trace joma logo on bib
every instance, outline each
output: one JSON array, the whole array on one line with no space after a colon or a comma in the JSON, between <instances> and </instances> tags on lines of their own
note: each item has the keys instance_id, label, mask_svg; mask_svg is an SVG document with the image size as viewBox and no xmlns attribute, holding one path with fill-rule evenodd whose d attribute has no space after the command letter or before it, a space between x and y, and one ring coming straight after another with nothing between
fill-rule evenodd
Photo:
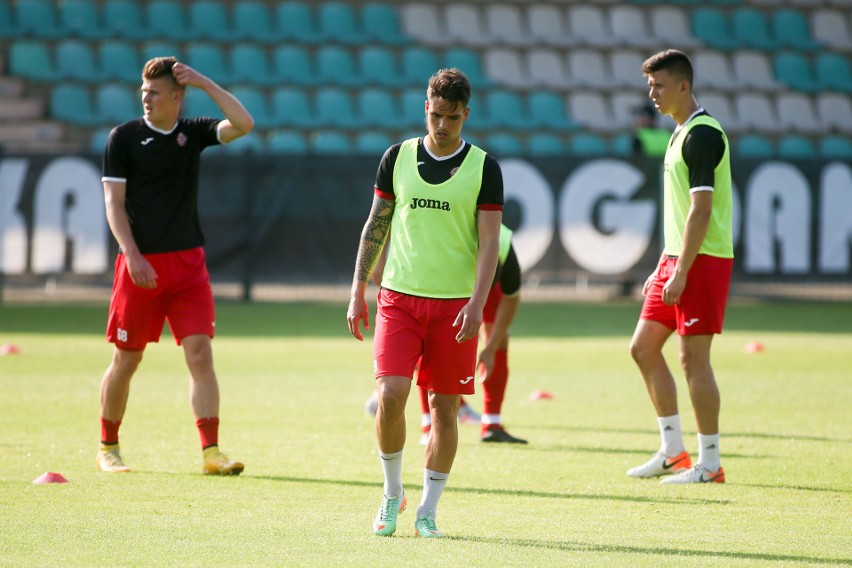
<instances>
[{"instance_id":1,"label":"joma logo on bib","mask_svg":"<svg viewBox=\"0 0 852 568\"><path fill-rule=\"evenodd\" d=\"M431 199L416 198L412 198L410 207L413 209L421 208L436 209L447 211L451 210L449 202Z\"/></svg>"}]
</instances>

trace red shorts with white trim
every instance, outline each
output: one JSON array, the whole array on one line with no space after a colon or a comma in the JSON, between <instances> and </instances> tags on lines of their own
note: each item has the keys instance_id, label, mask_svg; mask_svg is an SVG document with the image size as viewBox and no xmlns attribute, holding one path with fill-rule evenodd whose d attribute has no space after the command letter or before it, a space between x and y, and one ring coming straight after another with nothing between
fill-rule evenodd
<instances>
[{"instance_id":1,"label":"red shorts with white trim","mask_svg":"<svg viewBox=\"0 0 852 568\"><path fill-rule=\"evenodd\" d=\"M123 350L138 351L144 349L147 343L159 341L166 320L178 345L183 338L193 335L203 335L214 336L215 318L215 307L203 248L199 247L182 251L144 255L157 273L157 287L153 289L141 288L133 284L126 266L126 256L120 253L116 259L114 281L107 328L107 340Z\"/></svg>"},{"instance_id":2,"label":"red shorts with white trim","mask_svg":"<svg viewBox=\"0 0 852 568\"><path fill-rule=\"evenodd\" d=\"M381 288L378 296L374 343L374 361L375 377L398 376L412 377L419 361L417 385L440 394L474 394L474 374L478 343L475 338L458 344L455 337L459 330L452 325L461 310L467 303L469 299L435 299L412 296Z\"/></svg>"},{"instance_id":3,"label":"red shorts with white trim","mask_svg":"<svg viewBox=\"0 0 852 568\"><path fill-rule=\"evenodd\" d=\"M677 258L666 257L654 277L645 298L640 317L641 319L658 322L682 335L698 335L721 334L733 266L733 258L722 258L700 254L696 258L688 273L686 286L677 305L665 305L662 300L662 290L676 267Z\"/></svg>"}]
</instances>

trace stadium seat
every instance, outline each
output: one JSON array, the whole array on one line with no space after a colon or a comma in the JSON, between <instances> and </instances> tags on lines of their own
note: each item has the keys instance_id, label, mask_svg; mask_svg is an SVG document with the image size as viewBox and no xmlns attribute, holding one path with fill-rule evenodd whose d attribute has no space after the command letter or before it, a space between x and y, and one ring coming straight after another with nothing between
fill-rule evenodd
<instances>
[{"instance_id":1,"label":"stadium seat","mask_svg":"<svg viewBox=\"0 0 852 568\"><path fill-rule=\"evenodd\" d=\"M552 130L560 132L566 132L576 130L578 126L566 113L566 100L561 94L549 91L541 91L537 90L528 95L527 104L529 111L529 128Z\"/></svg>"},{"instance_id":2,"label":"stadium seat","mask_svg":"<svg viewBox=\"0 0 852 568\"><path fill-rule=\"evenodd\" d=\"M778 133L783 130L778 120L777 114L773 106L770 98L766 95L754 92L740 93L735 100L736 113L743 128L752 128L761 133Z\"/></svg>"},{"instance_id":3,"label":"stadium seat","mask_svg":"<svg viewBox=\"0 0 852 568\"><path fill-rule=\"evenodd\" d=\"M425 103L426 99L425 88L414 87L406 89L400 94L400 107L403 126L413 128L420 127L425 129Z\"/></svg>"},{"instance_id":4,"label":"stadium seat","mask_svg":"<svg viewBox=\"0 0 852 568\"><path fill-rule=\"evenodd\" d=\"M68 122L72 124L84 126L93 126L99 124L99 119L94 109L93 98L89 92L84 86L74 83L62 83L53 87L50 92L49 103L49 112L51 117L55 119Z\"/></svg>"},{"instance_id":5,"label":"stadium seat","mask_svg":"<svg viewBox=\"0 0 852 568\"><path fill-rule=\"evenodd\" d=\"M189 25L183 3L178 0L152 0L147 6L146 10L148 29L151 37L176 41L187 41L196 39L195 31Z\"/></svg>"},{"instance_id":6,"label":"stadium seat","mask_svg":"<svg viewBox=\"0 0 852 568\"><path fill-rule=\"evenodd\" d=\"M190 43L187 48L186 56L188 65L220 84L232 82L233 78L220 43Z\"/></svg>"},{"instance_id":7,"label":"stadium seat","mask_svg":"<svg viewBox=\"0 0 852 568\"><path fill-rule=\"evenodd\" d=\"M224 4L219 0L193 0L189 5L189 25L192 30L192 35L198 39L221 42L235 39L236 35Z\"/></svg>"},{"instance_id":8,"label":"stadium seat","mask_svg":"<svg viewBox=\"0 0 852 568\"><path fill-rule=\"evenodd\" d=\"M266 145L264 139L259 133L253 131L228 143L220 146L212 146L209 150L221 148L224 153L230 154L263 153L266 149Z\"/></svg>"},{"instance_id":9,"label":"stadium seat","mask_svg":"<svg viewBox=\"0 0 852 568\"><path fill-rule=\"evenodd\" d=\"M796 135L783 136L778 142L777 153L780 158L793 159L812 159L817 157L817 151L813 142L808 138Z\"/></svg>"},{"instance_id":10,"label":"stadium seat","mask_svg":"<svg viewBox=\"0 0 852 568\"><path fill-rule=\"evenodd\" d=\"M449 40L453 43L480 48L490 45L492 40L485 28L482 15L477 5L468 3L447 3L444 8L445 23Z\"/></svg>"},{"instance_id":11,"label":"stadium seat","mask_svg":"<svg viewBox=\"0 0 852 568\"><path fill-rule=\"evenodd\" d=\"M695 72L695 79L696 89L701 89L708 88L723 90L730 90L736 88L738 85L725 52L710 50L695 51L691 56Z\"/></svg>"},{"instance_id":12,"label":"stadium seat","mask_svg":"<svg viewBox=\"0 0 852 568\"><path fill-rule=\"evenodd\" d=\"M316 106L316 116L320 126L326 127L353 129L361 126L361 120L356 112L352 98L347 91L337 87L320 87L315 94Z\"/></svg>"},{"instance_id":13,"label":"stadium seat","mask_svg":"<svg viewBox=\"0 0 852 568\"><path fill-rule=\"evenodd\" d=\"M610 142L610 150L613 155L621 157L628 157L634 154L634 138L632 134L628 133L623 133L613 137Z\"/></svg>"},{"instance_id":14,"label":"stadium seat","mask_svg":"<svg viewBox=\"0 0 852 568\"><path fill-rule=\"evenodd\" d=\"M772 33L766 17L763 12L755 8L741 8L734 11L732 15L732 25L734 36L742 45L760 50L767 51L774 50L780 48L781 44L778 40Z\"/></svg>"},{"instance_id":15,"label":"stadium seat","mask_svg":"<svg viewBox=\"0 0 852 568\"><path fill-rule=\"evenodd\" d=\"M488 3L484 8L485 29L492 42L496 44L504 44L514 46L528 46L534 42L534 38L528 33L523 10L519 7L514 5L499 3Z\"/></svg>"},{"instance_id":16,"label":"stadium seat","mask_svg":"<svg viewBox=\"0 0 852 568\"><path fill-rule=\"evenodd\" d=\"M497 132L487 137L485 141L485 149L489 154L493 154L497 157L508 157L518 155L524 153L523 146L519 138L513 134L502 132Z\"/></svg>"},{"instance_id":17,"label":"stadium seat","mask_svg":"<svg viewBox=\"0 0 852 568\"><path fill-rule=\"evenodd\" d=\"M494 128L506 128L514 130L523 130L529 128L530 122L528 110L522 99L514 92L494 89L484 94L485 125L483 123L481 114L470 117L479 128L489 127Z\"/></svg>"},{"instance_id":18,"label":"stadium seat","mask_svg":"<svg viewBox=\"0 0 852 568\"><path fill-rule=\"evenodd\" d=\"M619 43L617 38L612 34L604 8L595 5L581 4L575 4L567 6L567 31L582 44L602 48L607 48Z\"/></svg>"},{"instance_id":19,"label":"stadium seat","mask_svg":"<svg viewBox=\"0 0 852 568\"><path fill-rule=\"evenodd\" d=\"M167 41L152 41L142 45L141 50L141 60L142 64L155 57L173 56L179 60L185 60L183 50L179 48L177 44ZM139 73L141 76L141 67Z\"/></svg>"},{"instance_id":20,"label":"stadium seat","mask_svg":"<svg viewBox=\"0 0 852 568\"><path fill-rule=\"evenodd\" d=\"M221 110L211 98L205 93L198 89L187 89L184 100L183 111L184 116L190 118L206 116L222 119L224 115Z\"/></svg>"},{"instance_id":21,"label":"stadium seat","mask_svg":"<svg viewBox=\"0 0 852 568\"><path fill-rule=\"evenodd\" d=\"M292 40L301 43L318 43L323 40L315 21L314 14L309 4L297 1L289 1L279 4L276 10L276 19L283 39Z\"/></svg>"},{"instance_id":22,"label":"stadium seat","mask_svg":"<svg viewBox=\"0 0 852 568\"><path fill-rule=\"evenodd\" d=\"M568 153L571 155L584 157L587 156L599 156L608 153L609 149L608 145L605 139L598 135L587 133L581 133L571 137L568 147Z\"/></svg>"},{"instance_id":23,"label":"stadium seat","mask_svg":"<svg viewBox=\"0 0 852 568\"><path fill-rule=\"evenodd\" d=\"M390 48L378 45L368 45L358 51L358 67L360 71L360 79L364 84L391 87L399 86L401 78L394 51Z\"/></svg>"},{"instance_id":24,"label":"stadium seat","mask_svg":"<svg viewBox=\"0 0 852 568\"><path fill-rule=\"evenodd\" d=\"M497 84L517 89L529 89L532 85L531 78L528 74L528 68L523 59L519 50L512 48L498 48L486 50L484 57L484 67L486 75Z\"/></svg>"},{"instance_id":25,"label":"stadium seat","mask_svg":"<svg viewBox=\"0 0 852 568\"><path fill-rule=\"evenodd\" d=\"M133 43L123 40L116 39L101 43L98 52L99 67L101 71L103 79L109 81L117 81L129 83L140 83L142 67Z\"/></svg>"},{"instance_id":26,"label":"stadium seat","mask_svg":"<svg viewBox=\"0 0 852 568\"><path fill-rule=\"evenodd\" d=\"M806 56L800 53L788 52L776 54L773 60L773 67L775 75L779 81L785 84L790 88L796 90L811 93L815 93L823 90L824 86L817 78L811 65Z\"/></svg>"},{"instance_id":27,"label":"stadium seat","mask_svg":"<svg viewBox=\"0 0 852 568\"><path fill-rule=\"evenodd\" d=\"M424 47L413 46L404 49L401 56L402 81L407 85L422 86L425 91L428 80L439 68L439 61L435 51Z\"/></svg>"},{"instance_id":28,"label":"stadium seat","mask_svg":"<svg viewBox=\"0 0 852 568\"><path fill-rule=\"evenodd\" d=\"M669 45L677 45L684 49L694 48L702 44L692 34L690 30L689 18L685 9L677 6L657 5L650 8L650 15L651 33L662 42Z\"/></svg>"},{"instance_id":29,"label":"stadium seat","mask_svg":"<svg viewBox=\"0 0 852 568\"><path fill-rule=\"evenodd\" d=\"M464 71L468 78L473 88L487 88L492 86L493 82L484 74L480 57L477 52L466 48L451 48L446 50L444 57L444 66L448 68L456 67Z\"/></svg>"},{"instance_id":30,"label":"stadium seat","mask_svg":"<svg viewBox=\"0 0 852 568\"><path fill-rule=\"evenodd\" d=\"M0 38L15 38L18 34L16 29L13 24L12 13L8 0L0 0Z\"/></svg>"},{"instance_id":31,"label":"stadium seat","mask_svg":"<svg viewBox=\"0 0 852 568\"><path fill-rule=\"evenodd\" d=\"M311 151L319 154L328 155L345 155L351 153L352 149L352 145L348 137L342 132L334 130L327 130L312 133L309 139L309 144Z\"/></svg>"},{"instance_id":32,"label":"stadium seat","mask_svg":"<svg viewBox=\"0 0 852 568\"><path fill-rule=\"evenodd\" d=\"M567 152L567 146L563 137L556 134L535 132L531 134L527 142L528 152L534 156L564 156Z\"/></svg>"},{"instance_id":33,"label":"stadium seat","mask_svg":"<svg viewBox=\"0 0 852 568\"><path fill-rule=\"evenodd\" d=\"M103 155L109 135L113 127L111 125L106 127L101 127L94 130L90 135L87 147L89 152L98 155Z\"/></svg>"},{"instance_id":34,"label":"stadium seat","mask_svg":"<svg viewBox=\"0 0 852 568\"><path fill-rule=\"evenodd\" d=\"M843 51L852 51L852 24L843 11L827 8L820 8L815 10L811 14L811 29L813 38L818 42L833 49Z\"/></svg>"},{"instance_id":35,"label":"stadium seat","mask_svg":"<svg viewBox=\"0 0 852 568\"><path fill-rule=\"evenodd\" d=\"M295 154L302 154L307 152L308 148L308 142L304 135L298 132L290 130L276 130L268 133L266 146L267 150L274 153Z\"/></svg>"},{"instance_id":36,"label":"stadium seat","mask_svg":"<svg viewBox=\"0 0 852 568\"><path fill-rule=\"evenodd\" d=\"M609 10L609 14L613 35L621 43L635 48L650 49L661 46L661 40L653 35L645 18L644 11L636 6L622 4L612 6Z\"/></svg>"},{"instance_id":37,"label":"stadium seat","mask_svg":"<svg viewBox=\"0 0 852 568\"><path fill-rule=\"evenodd\" d=\"M744 47L740 41L734 34L729 21L724 13L720 9L712 7L703 7L692 10L692 32L697 39L713 49L728 50L736 50Z\"/></svg>"},{"instance_id":38,"label":"stadium seat","mask_svg":"<svg viewBox=\"0 0 852 568\"><path fill-rule=\"evenodd\" d=\"M640 93L647 93L648 89L647 79L642 71L642 66L646 58L637 51L633 49L621 49L610 52L609 65L612 70L613 83L612 87L622 87L630 89Z\"/></svg>"},{"instance_id":39,"label":"stadium seat","mask_svg":"<svg viewBox=\"0 0 852 568\"><path fill-rule=\"evenodd\" d=\"M349 48L336 45L327 45L319 48L316 53L317 71L317 76L320 83L334 85L353 86L360 83L360 78L356 70L353 55Z\"/></svg>"},{"instance_id":40,"label":"stadium seat","mask_svg":"<svg viewBox=\"0 0 852 568\"><path fill-rule=\"evenodd\" d=\"M63 37L65 32L58 24L55 3L48 0L28 0L16 2L15 16L17 35L23 37L30 36L45 39L57 39Z\"/></svg>"},{"instance_id":41,"label":"stadium seat","mask_svg":"<svg viewBox=\"0 0 852 568\"><path fill-rule=\"evenodd\" d=\"M276 85L278 81L272 72L270 62L266 50L256 43L252 42L235 44L230 51L231 61L230 65L232 81L264 86Z\"/></svg>"},{"instance_id":42,"label":"stadium seat","mask_svg":"<svg viewBox=\"0 0 852 568\"><path fill-rule=\"evenodd\" d=\"M818 83L829 90L834 90L845 93L852 93L852 68L850 68L850 60L848 55L844 55L837 53L823 52L816 55L815 66L815 73Z\"/></svg>"},{"instance_id":43,"label":"stadium seat","mask_svg":"<svg viewBox=\"0 0 852 568\"><path fill-rule=\"evenodd\" d=\"M65 0L59 4L59 24L66 37L77 37L97 40L108 36L109 32L100 19L97 5L94 0Z\"/></svg>"},{"instance_id":44,"label":"stadium seat","mask_svg":"<svg viewBox=\"0 0 852 568\"><path fill-rule=\"evenodd\" d=\"M840 136L827 136L820 139L818 150L820 156L825 159L833 159L852 160L852 142L848 137Z\"/></svg>"},{"instance_id":45,"label":"stadium seat","mask_svg":"<svg viewBox=\"0 0 852 568\"><path fill-rule=\"evenodd\" d=\"M46 43L42 41L26 40L18 40L11 43L9 47L9 71L11 75L37 82L50 82L57 81L59 77L54 64L52 56Z\"/></svg>"},{"instance_id":46,"label":"stadium seat","mask_svg":"<svg viewBox=\"0 0 852 568\"><path fill-rule=\"evenodd\" d=\"M308 51L304 47L292 45L283 45L276 48L273 54L273 76L280 83L301 85L305 86L316 85L319 81Z\"/></svg>"},{"instance_id":47,"label":"stadium seat","mask_svg":"<svg viewBox=\"0 0 852 568\"><path fill-rule=\"evenodd\" d=\"M746 135L731 141L732 149L732 153L741 158L768 159L773 157L774 153L774 149L772 141L767 137L756 135Z\"/></svg>"},{"instance_id":48,"label":"stadium seat","mask_svg":"<svg viewBox=\"0 0 852 568\"><path fill-rule=\"evenodd\" d=\"M800 93L780 93L776 99L780 125L786 129L802 134L811 135L821 134L825 129L818 119L812 98L808 95Z\"/></svg>"},{"instance_id":49,"label":"stadium seat","mask_svg":"<svg viewBox=\"0 0 852 568\"><path fill-rule=\"evenodd\" d=\"M363 36L358 24L355 11L351 4L334 1L320 3L317 9L318 23L318 30L324 41L329 41L350 44L357 44L363 42Z\"/></svg>"},{"instance_id":50,"label":"stadium seat","mask_svg":"<svg viewBox=\"0 0 852 568\"><path fill-rule=\"evenodd\" d=\"M848 134L852 134L852 101L848 96L837 93L821 93L816 96L816 109L817 115L826 132L843 132Z\"/></svg>"},{"instance_id":51,"label":"stadium seat","mask_svg":"<svg viewBox=\"0 0 852 568\"><path fill-rule=\"evenodd\" d=\"M567 58L567 66L572 84L578 87L589 87L603 90L611 88L614 82L608 59L601 51L590 49L575 49L569 51Z\"/></svg>"},{"instance_id":52,"label":"stadium seat","mask_svg":"<svg viewBox=\"0 0 852 568\"><path fill-rule=\"evenodd\" d=\"M362 122L364 127L394 129L403 127L400 108L398 108L395 97L389 90L380 88L367 88L356 92L356 104L357 114Z\"/></svg>"},{"instance_id":53,"label":"stadium seat","mask_svg":"<svg viewBox=\"0 0 852 568\"><path fill-rule=\"evenodd\" d=\"M771 61L768 55L752 50L743 50L732 53L732 63L735 80L738 86L762 91L773 92L783 89L784 85L775 79Z\"/></svg>"},{"instance_id":54,"label":"stadium seat","mask_svg":"<svg viewBox=\"0 0 852 568\"><path fill-rule=\"evenodd\" d=\"M140 3L130 0L107 0L103 6L104 22L109 36L129 40L138 40L150 38L147 26L144 26Z\"/></svg>"},{"instance_id":55,"label":"stadium seat","mask_svg":"<svg viewBox=\"0 0 852 568\"><path fill-rule=\"evenodd\" d=\"M137 90L117 84L104 84L97 87L95 95L97 114L102 124L119 124L140 117L142 112L140 99L136 96Z\"/></svg>"},{"instance_id":56,"label":"stadium seat","mask_svg":"<svg viewBox=\"0 0 852 568\"><path fill-rule=\"evenodd\" d=\"M566 71L566 66L561 51L549 48L528 49L526 66L529 76L530 88L542 87L563 90L567 89L573 86Z\"/></svg>"},{"instance_id":57,"label":"stadium seat","mask_svg":"<svg viewBox=\"0 0 852 568\"><path fill-rule=\"evenodd\" d=\"M411 42L402 32L397 11L390 5L377 2L370 2L361 7L361 16L363 36L362 40L371 43L398 45L404 45Z\"/></svg>"},{"instance_id":58,"label":"stadium seat","mask_svg":"<svg viewBox=\"0 0 852 568\"><path fill-rule=\"evenodd\" d=\"M579 42L568 32L565 22L564 11L561 6L552 4L535 3L527 7L527 15L531 37L536 43L548 46L564 48L572 46Z\"/></svg>"},{"instance_id":59,"label":"stadium seat","mask_svg":"<svg viewBox=\"0 0 852 568\"><path fill-rule=\"evenodd\" d=\"M265 95L262 90L251 86L239 86L233 88L231 92L243 105L252 116L254 120L256 128L264 130L279 126L278 120L274 113L270 110L270 106Z\"/></svg>"},{"instance_id":60,"label":"stadium seat","mask_svg":"<svg viewBox=\"0 0 852 568\"><path fill-rule=\"evenodd\" d=\"M364 155L374 155L376 159L380 158L393 142L389 135L384 132L378 131L365 131L357 134L355 138L354 149L358 153Z\"/></svg>"},{"instance_id":61,"label":"stadium seat","mask_svg":"<svg viewBox=\"0 0 852 568\"><path fill-rule=\"evenodd\" d=\"M724 93L712 91L702 91L698 98L698 102L706 112L718 120L725 131L729 133L737 133L742 132L745 128L736 113L730 98Z\"/></svg>"},{"instance_id":62,"label":"stadium seat","mask_svg":"<svg viewBox=\"0 0 852 568\"><path fill-rule=\"evenodd\" d=\"M234 2L232 15L234 24L234 39L247 41L268 42L274 42L279 40L281 36L277 23L268 7L267 3L254 0Z\"/></svg>"},{"instance_id":63,"label":"stadium seat","mask_svg":"<svg viewBox=\"0 0 852 568\"><path fill-rule=\"evenodd\" d=\"M443 21L441 7L424 2L411 2L401 7L401 21L404 32L419 43L430 45L443 45L447 40L447 35Z\"/></svg>"},{"instance_id":64,"label":"stadium seat","mask_svg":"<svg viewBox=\"0 0 852 568\"><path fill-rule=\"evenodd\" d=\"M56 70L60 78L66 80L74 80L88 82L96 82L101 79L102 75L90 42L77 39L67 39L59 42L56 46L55 52Z\"/></svg>"},{"instance_id":65,"label":"stadium seat","mask_svg":"<svg viewBox=\"0 0 852 568\"><path fill-rule=\"evenodd\" d=\"M803 12L788 8L772 11L771 18L773 34L778 40L781 46L798 50L818 50L822 46L812 39L808 21Z\"/></svg>"},{"instance_id":66,"label":"stadium seat","mask_svg":"<svg viewBox=\"0 0 852 568\"><path fill-rule=\"evenodd\" d=\"M317 126L318 124L307 94L304 90L291 87L281 87L272 92L272 109L277 123L282 126L293 128L312 128Z\"/></svg>"},{"instance_id":67,"label":"stadium seat","mask_svg":"<svg viewBox=\"0 0 852 568\"><path fill-rule=\"evenodd\" d=\"M569 95L568 100L569 116L587 129L604 133L611 133L620 129L613 117L612 109L605 95L585 90L576 90Z\"/></svg>"},{"instance_id":68,"label":"stadium seat","mask_svg":"<svg viewBox=\"0 0 852 568\"><path fill-rule=\"evenodd\" d=\"M615 91L610 96L611 105L613 110L612 115L614 124L622 130L627 131L632 131L634 127L635 117L635 108L648 104L648 99L646 95L640 91Z\"/></svg>"}]
</instances>

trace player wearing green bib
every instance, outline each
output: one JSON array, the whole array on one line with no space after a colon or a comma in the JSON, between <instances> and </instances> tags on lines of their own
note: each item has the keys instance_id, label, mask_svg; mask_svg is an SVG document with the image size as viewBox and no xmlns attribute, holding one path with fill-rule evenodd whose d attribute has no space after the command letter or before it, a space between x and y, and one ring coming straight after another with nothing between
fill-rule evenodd
<instances>
[{"instance_id":1,"label":"player wearing green bib","mask_svg":"<svg viewBox=\"0 0 852 568\"><path fill-rule=\"evenodd\" d=\"M672 117L677 126L669 141L664 160L664 250L657 267L644 286L645 302L629 349L640 370L656 411L661 440L660 450L647 462L628 471L629 477L646 478L675 474L660 483L724 483L726 474L720 464L719 441L720 397L710 359L712 340L722 329L733 263L732 220L732 190L729 143L719 123L699 106L692 92L693 70L689 58L678 50L666 50L646 59L642 69L648 79L649 97L660 113ZM665 342L676 331L680 337L680 357L697 423L699 450L697 462L693 466L682 437L675 382L662 353Z\"/></svg>"},{"instance_id":2,"label":"player wearing green bib","mask_svg":"<svg viewBox=\"0 0 852 568\"><path fill-rule=\"evenodd\" d=\"M368 307L365 298L368 281L391 235L379 296L374 341L374 368L379 402L376 414L376 429L384 479L384 495L372 528L377 535L390 536L396 531L398 514L407 506L402 481L402 454L406 436L404 411L418 360L417 384L428 389L434 432L426 446L423 496L415 519L415 534L422 537L443 537L435 525L436 509L454 460L458 438L456 419L461 394L473 394L478 332L483 318L483 310L496 269L503 201L502 175L497 161L460 138L462 128L469 115L470 83L459 69L442 69L430 78L424 109L428 134L423 138L407 140L388 149L378 168L373 205L361 236L347 317L350 334L363 341L360 324L369 329Z\"/></svg>"}]
</instances>

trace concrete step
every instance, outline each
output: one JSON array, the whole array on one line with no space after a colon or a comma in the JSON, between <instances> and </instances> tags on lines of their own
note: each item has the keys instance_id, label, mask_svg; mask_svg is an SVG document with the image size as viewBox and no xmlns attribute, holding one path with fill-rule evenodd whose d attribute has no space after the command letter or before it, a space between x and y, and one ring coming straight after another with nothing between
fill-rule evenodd
<instances>
[{"instance_id":1,"label":"concrete step","mask_svg":"<svg viewBox=\"0 0 852 568\"><path fill-rule=\"evenodd\" d=\"M0 120L15 122L30 121L44 118L45 110L45 105L43 101L37 98L10 98L0 94Z\"/></svg>"}]
</instances>

